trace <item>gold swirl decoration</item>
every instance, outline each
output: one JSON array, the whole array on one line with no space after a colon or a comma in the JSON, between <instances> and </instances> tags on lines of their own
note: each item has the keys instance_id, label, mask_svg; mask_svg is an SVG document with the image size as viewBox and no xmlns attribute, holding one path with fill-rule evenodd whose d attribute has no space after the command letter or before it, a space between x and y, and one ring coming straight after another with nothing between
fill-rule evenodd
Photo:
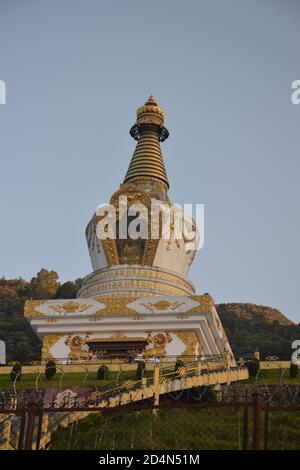
<instances>
[{"instance_id":1,"label":"gold swirl decoration","mask_svg":"<svg viewBox=\"0 0 300 470\"><path fill-rule=\"evenodd\" d=\"M199 343L196 333L193 331L180 331L177 330L173 332L185 345L185 349L181 355L181 357L185 357L185 356L189 357L194 356L197 354L197 347Z\"/></svg>"},{"instance_id":2,"label":"gold swirl decoration","mask_svg":"<svg viewBox=\"0 0 300 470\"><path fill-rule=\"evenodd\" d=\"M44 336L42 350L42 360L53 358L54 358L53 354L50 352L51 348L65 335L59 334L50 334Z\"/></svg>"}]
</instances>

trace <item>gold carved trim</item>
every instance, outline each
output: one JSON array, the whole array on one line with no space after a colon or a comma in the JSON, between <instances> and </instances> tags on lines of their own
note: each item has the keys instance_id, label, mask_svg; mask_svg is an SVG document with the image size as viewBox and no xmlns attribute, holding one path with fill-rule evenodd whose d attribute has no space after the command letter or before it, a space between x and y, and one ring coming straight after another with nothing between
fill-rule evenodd
<instances>
[{"instance_id":1,"label":"gold carved trim","mask_svg":"<svg viewBox=\"0 0 300 470\"><path fill-rule=\"evenodd\" d=\"M43 317L46 315L35 309L38 307L46 303L48 301L44 300L31 300L25 302L24 311L24 316L27 317Z\"/></svg>"},{"instance_id":2,"label":"gold carved trim","mask_svg":"<svg viewBox=\"0 0 300 470\"><path fill-rule=\"evenodd\" d=\"M49 351L61 338L65 336L64 334L50 334L44 336L42 350L42 360L44 360L50 358L54 358L53 354Z\"/></svg>"},{"instance_id":3,"label":"gold carved trim","mask_svg":"<svg viewBox=\"0 0 300 470\"><path fill-rule=\"evenodd\" d=\"M193 331L183 331L177 330L173 332L185 345L185 349L181 355L181 357L188 356L196 356L197 354L197 348L199 344L198 338L195 332Z\"/></svg>"},{"instance_id":4,"label":"gold carved trim","mask_svg":"<svg viewBox=\"0 0 300 470\"><path fill-rule=\"evenodd\" d=\"M133 301L138 299L140 297L132 297L132 299L122 298L115 298L99 297L95 297L95 300L100 303L105 305L105 308L101 310L97 311L95 315L102 315L121 314L119 313L126 314L136 314L137 312L126 305Z\"/></svg>"},{"instance_id":5,"label":"gold carved trim","mask_svg":"<svg viewBox=\"0 0 300 470\"><path fill-rule=\"evenodd\" d=\"M191 297L188 297L192 299L200 304L192 308L186 312L184 313L190 313L211 312L214 305L212 297L209 295L203 295L199 296L189 296Z\"/></svg>"},{"instance_id":6,"label":"gold carved trim","mask_svg":"<svg viewBox=\"0 0 300 470\"><path fill-rule=\"evenodd\" d=\"M171 310L175 310L181 306L185 304L185 302L177 302L179 301L171 302L169 301L164 299L153 303L150 302L141 304L149 310L153 311L155 310L160 311Z\"/></svg>"},{"instance_id":7,"label":"gold carved trim","mask_svg":"<svg viewBox=\"0 0 300 470\"><path fill-rule=\"evenodd\" d=\"M71 301L61 304L51 305L48 307L59 313L71 314L73 313L80 312L84 312L90 308L92 307L92 305L79 303L72 300L69 300Z\"/></svg>"}]
</instances>

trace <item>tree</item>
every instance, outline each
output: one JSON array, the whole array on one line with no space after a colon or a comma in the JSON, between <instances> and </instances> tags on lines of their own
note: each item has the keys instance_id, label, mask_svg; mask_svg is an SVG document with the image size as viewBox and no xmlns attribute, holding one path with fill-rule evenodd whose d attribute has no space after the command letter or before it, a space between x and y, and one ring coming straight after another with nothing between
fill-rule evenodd
<instances>
[{"instance_id":1,"label":"tree","mask_svg":"<svg viewBox=\"0 0 300 470\"><path fill-rule=\"evenodd\" d=\"M37 274L37 276L31 279L31 293L33 298L38 299L44 299L53 298L55 295L59 286L58 280L59 276L55 271L49 271L43 268Z\"/></svg>"},{"instance_id":2,"label":"tree","mask_svg":"<svg viewBox=\"0 0 300 470\"><path fill-rule=\"evenodd\" d=\"M67 281L59 286L56 292L55 297L55 298L60 299L70 299L75 298L77 293L78 289L77 285L73 282L71 281Z\"/></svg>"}]
</instances>

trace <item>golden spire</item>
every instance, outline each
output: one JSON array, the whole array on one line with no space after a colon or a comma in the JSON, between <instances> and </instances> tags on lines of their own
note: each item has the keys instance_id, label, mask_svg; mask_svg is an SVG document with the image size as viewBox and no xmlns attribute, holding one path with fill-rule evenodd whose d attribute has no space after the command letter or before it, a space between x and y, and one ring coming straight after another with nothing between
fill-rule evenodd
<instances>
[{"instance_id":1,"label":"golden spire","mask_svg":"<svg viewBox=\"0 0 300 470\"><path fill-rule=\"evenodd\" d=\"M160 147L160 143L168 138L169 133L164 124L164 113L163 108L159 107L154 97L151 95L145 104L137 109L137 121L130 130L131 136L138 142L130 163L127 173L124 180L124 183L137 178L146 178L157 179L161 181L169 188L169 184Z\"/></svg>"}]
</instances>

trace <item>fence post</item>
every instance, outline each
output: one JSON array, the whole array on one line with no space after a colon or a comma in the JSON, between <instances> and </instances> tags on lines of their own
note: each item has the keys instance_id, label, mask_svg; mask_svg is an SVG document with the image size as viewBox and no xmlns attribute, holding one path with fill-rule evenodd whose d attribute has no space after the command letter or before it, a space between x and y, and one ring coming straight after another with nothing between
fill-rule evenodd
<instances>
[{"instance_id":1,"label":"fence post","mask_svg":"<svg viewBox=\"0 0 300 470\"><path fill-rule=\"evenodd\" d=\"M253 432L252 449L255 450L259 450L260 446L260 425L261 403L261 397L259 392L255 392L253 395Z\"/></svg>"},{"instance_id":2,"label":"fence post","mask_svg":"<svg viewBox=\"0 0 300 470\"><path fill-rule=\"evenodd\" d=\"M248 446L248 423L249 407L248 402L245 402L244 406L243 419L243 445L242 449L245 450L247 450Z\"/></svg>"},{"instance_id":3,"label":"fence post","mask_svg":"<svg viewBox=\"0 0 300 470\"><path fill-rule=\"evenodd\" d=\"M24 437L26 422L26 411L24 408L21 412L20 419L20 426L18 444L18 450L22 450L23 448L24 441Z\"/></svg>"},{"instance_id":4,"label":"fence post","mask_svg":"<svg viewBox=\"0 0 300 470\"><path fill-rule=\"evenodd\" d=\"M267 408L265 408L264 425L264 450L268 450L269 444L269 409Z\"/></svg>"},{"instance_id":5,"label":"fence post","mask_svg":"<svg viewBox=\"0 0 300 470\"><path fill-rule=\"evenodd\" d=\"M155 364L153 377L154 395L154 406L157 407L159 406L159 388L160 382L159 384L160 374L160 367L156 365ZM155 410L154 408L153 413L156 414L157 412L156 408Z\"/></svg>"},{"instance_id":6,"label":"fence post","mask_svg":"<svg viewBox=\"0 0 300 470\"><path fill-rule=\"evenodd\" d=\"M32 403L28 405L28 416L26 432L25 443L25 449L28 450L32 450L33 436L34 428L35 418L38 413L38 407L36 404Z\"/></svg>"}]
</instances>

